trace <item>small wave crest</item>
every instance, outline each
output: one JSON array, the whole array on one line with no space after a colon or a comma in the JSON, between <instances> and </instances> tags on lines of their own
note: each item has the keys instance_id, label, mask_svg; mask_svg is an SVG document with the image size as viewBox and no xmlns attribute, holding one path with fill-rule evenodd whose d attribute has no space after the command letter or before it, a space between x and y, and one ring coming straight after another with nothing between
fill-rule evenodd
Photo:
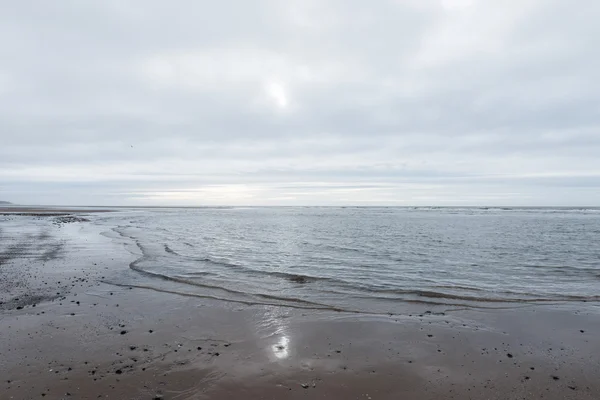
<instances>
[{"instance_id":1,"label":"small wave crest","mask_svg":"<svg viewBox=\"0 0 600 400\"><path fill-rule=\"evenodd\" d=\"M246 297L258 298L275 301L275 304L284 303L291 303L304 305L310 308L319 309L338 310L337 307L301 299L288 297L271 295L263 293L250 293L229 288L223 286L215 285L199 282L196 280L178 276L172 276L151 271L146 270L138 266L139 259L130 264L130 268L133 270L148 276L164 280L192 286L199 288L210 289L224 292L232 295Z\"/></svg>"},{"instance_id":2,"label":"small wave crest","mask_svg":"<svg viewBox=\"0 0 600 400\"><path fill-rule=\"evenodd\" d=\"M524 303L563 302L575 302L596 301L600 301L600 296L588 296L564 295L549 297L535 297L517 296L511 293L512 296L496 297L457 294L426 290L414 290L395 289L391 290L380 290L376 293L383 294L395 294L399 297L383 296L374 293L370 296L363 296L363 298L369 298L385 300L398 300L409 301L422 298L429 299L433 299L437 302L444 300L450 300L439 304L452 304L453 301L465 301L475 303Z\"/></svg>"},{"instance_id":3,"label":"small wave crest","mask_svg":"<svg viewBox=\"0 0 600 400\"><path fill-rule=\"evenodd\" d=\"M328 277L317 276L305 274L300 274L277 271L272 271L256 269L232 262L209 257L203 257L197 258L181 255L183 254L178 253L165 244L164 247L165 252L172 255L185 258L191 261L204 263L216 266L222 268L231 269L252 275L276 277L282 278L295 283L308 283L320 281L336 281L340 283L347 283L345 281ZM197 274L203 275L204 273L191 272L190 275Z\"/></svg>"},{"instance_id":4,"label":"small wave crest","mask_svg":"<svg viewBox=\"0 0 600 400\"><path fill-rule=\"evenodd\" d=\"M166 243L164 246L165 253L166 252L170 254L176 255L180 256L178 255L180 254L170 248Z\"/></svg>"}]
</instances>

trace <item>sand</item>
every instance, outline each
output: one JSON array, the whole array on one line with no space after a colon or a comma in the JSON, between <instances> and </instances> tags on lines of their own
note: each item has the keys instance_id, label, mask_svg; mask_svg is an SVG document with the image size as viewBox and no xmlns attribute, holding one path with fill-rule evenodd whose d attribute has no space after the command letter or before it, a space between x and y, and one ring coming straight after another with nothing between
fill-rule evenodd
<instances>
[{"instance_id":1,"label":"sand","mask_svg":"<svg viewBox=\"0 0 600 400\"><path fill-rule=\"evenodd\" d=\"M135 257L112 239L98 235L100 229L85 222L49 224L12 251L0 253L0 399L299 399L312 398L349 399L600 399L600 334L600 306L596 303L521 305L500 309L438 309L414 313L409 304L398 303L398 311L390 316L302 310L270 306L251 306L108 284L111 278L127 272L127 266Z\"/></svg>"}]
</instances>

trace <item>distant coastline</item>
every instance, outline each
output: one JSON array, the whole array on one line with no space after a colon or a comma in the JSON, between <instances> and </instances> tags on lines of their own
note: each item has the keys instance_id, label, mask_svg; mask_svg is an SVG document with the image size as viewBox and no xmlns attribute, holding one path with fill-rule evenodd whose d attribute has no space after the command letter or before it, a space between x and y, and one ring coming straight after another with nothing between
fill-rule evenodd
<instances>
[{"instance_id":1,"label":"distant coastline","mask_svg":"<svg viewBox=\"0 0 600 400\"><path fill-rule=\"evenodd\" d=\"M109 212L114 210L100 209L78 208L43 207L27 206L21 206L7 202L0 202L0 215L13 215L30 216L56 216L75 215L92 213Z\"/></svg>"}]
</instances>

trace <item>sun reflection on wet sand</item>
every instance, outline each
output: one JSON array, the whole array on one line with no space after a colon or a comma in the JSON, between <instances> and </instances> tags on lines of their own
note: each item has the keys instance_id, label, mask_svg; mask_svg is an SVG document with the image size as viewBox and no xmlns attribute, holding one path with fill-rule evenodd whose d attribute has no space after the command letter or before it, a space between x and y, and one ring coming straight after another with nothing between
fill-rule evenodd
<instances>
[{"instance_id":1,"label":"sun reflection on wet sand","mask_svg":"<svg viewBox=\"0 0 600 400\"><path fill-rule=\"evenodd\" d=\"M291 341L287 319L288 315L287 310L277 309L272 309L265 312L264 317L261 324L267 333L266 337L269 337L270 344L266 348L269 357L274 361L286 359L290 357Z\"/></svg>"},{"instance_id":2,"label":"sun reflection on wet sand","mask_svg":"<svg viewBox=\"0 0 600 400\"><path fill-rule=\"evenodd\" d=\"M272 346L272 349L273 353L277 359L284 359L288 358L289 354L289 339L287 336L284 336L280 337L278 342Z\"/></svg>"}]
</instances>

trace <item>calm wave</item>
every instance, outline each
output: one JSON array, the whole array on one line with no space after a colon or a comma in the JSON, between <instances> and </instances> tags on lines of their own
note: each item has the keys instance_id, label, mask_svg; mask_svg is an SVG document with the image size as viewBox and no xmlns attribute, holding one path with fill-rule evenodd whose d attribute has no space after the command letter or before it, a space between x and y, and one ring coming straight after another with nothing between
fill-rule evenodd
<instances>
[{"instance_id":1,"label":"calm wave","mask_svg":"<svg viewBox=\"0 0 600 400\"><path fill-rule=\"evenodd\" d=\"M477 306L500 306L520 303L600 301L600 209L500 208L428 208L232 208L146 209L99 216L95 219L135 245L136 261L113 283L141 287L193 296L216 298L247 304L276 304L302 308L319 308L363 312L393 312L403 304L412 303Z\"/></svg>"}]
</instances>

